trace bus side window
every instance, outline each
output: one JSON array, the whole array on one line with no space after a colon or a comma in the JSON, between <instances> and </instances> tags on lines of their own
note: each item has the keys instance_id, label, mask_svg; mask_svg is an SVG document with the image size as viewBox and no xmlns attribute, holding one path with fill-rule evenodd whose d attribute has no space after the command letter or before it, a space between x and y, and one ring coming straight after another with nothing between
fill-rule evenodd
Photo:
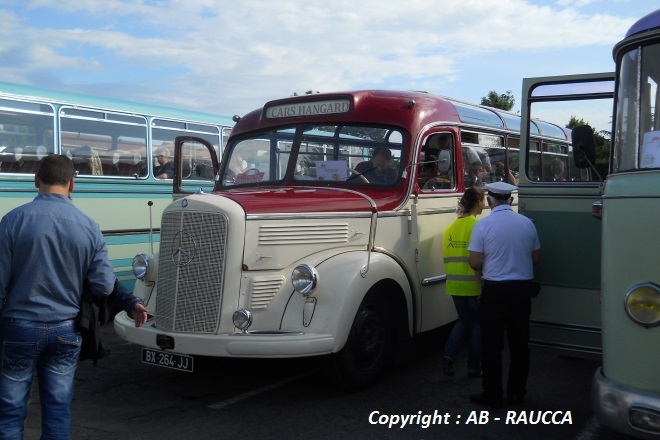
<instances>
[{"instance_id":1,"label":"bus side window","mask_svg":"<svg viewBox=\"0 0 660 440\"><path fill-rule=\"evenodd\" d=\"M187 127L182 123L155 119L152 123L152 152L156 152L160 146L166 147L170 153L170 161L174 161L174 140L180 136L195 136L206 140L214 146L219 160L222 153L222 142L219 131L214 127L197 124L193 127ZM181 180L199 180L212 181L215 177L210 153L201 143L191 142L186 142L181 152L180 163ZM142 178L147 172L145 159L137 168L137 175ZM152 169L159 167L157 157L152 157Z\"/></svg>"},{"instance_id":2,"label":"bus side window","mask_svg":"<svg viewBox=\"0 0 660 440\"><path fill-rule=\"evenodd\" d=\"M538 141L532 140L530 142L528 165L527 164L528 174L528 178L532 181L540 181L542 176L540 146Z\"/></svg>"},{"instance_id":3,"label":"bus side window","mask_svg":"<svg viewBox=\"0 0 660 440\"><path fill-rule=\"evenodd\" d=\"M453 139L450 133L432 134L428 139L422 150L417 180L420 188L425 191L432 191L442 189L450 189L454 187L453 164L452 156L453 146Z\"/></svg>"},{"instance_id":4,"label":"bus side window","mask_svg":"<svg viewBox=\"0 0 660 440\"><path fill-rule=\"evenodd\" d=\"M37 170L39 160L47 154L54 152L54 140L53 135L54 117L53 108L47 104L26 102L17 97L10 99L0 98L0 124L0 171L4 173L33 173Z\"/></svg>"},{"instance_id":5,"label":"bus side window","mask_svg":"<svg viewBox=\"0 0 660 440\"><path fill-rule=\"evenodd\" d=\"M147 155L147 123L143 116L115 114L77 108L63 107L60 110L60 143L62 147L62 153L67 155L74 160L74 165L79 174L98 177L115 176L121 176L131 171L119 165L123 151L139 152L140 156ZM97 120L102 117L103 121Z\"/></svg>"}]
</instances>

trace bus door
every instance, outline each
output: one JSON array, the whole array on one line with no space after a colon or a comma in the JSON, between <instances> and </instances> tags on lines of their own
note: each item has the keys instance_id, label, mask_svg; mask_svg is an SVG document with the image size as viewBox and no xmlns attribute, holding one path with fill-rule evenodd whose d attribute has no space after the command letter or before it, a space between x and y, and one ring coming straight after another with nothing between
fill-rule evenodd
<instances>
[{"instance_id":1,"label":"bus door","mask_svg":"<svg viewBox=\"0 0 660 440\"><path fill-rule=\"evenodd\" d=\"M180 136L175 139L174 146L174 159L173 197L177 199L197 191L206 192L211 192L215 184L215 177L219 168L218 148L207 139L191 136ZM194 182L190 183L189 179L194 179Z\"/></svg>"},{"instance_id":2,"label":"bus door","mask_svg":"<svg viewBox=\"0 0 660 440\"><path fill-rule=\"evenodd\" d=\"M215 179L219 166L218 158L220 154L218 146L212 143L209 139L193 136L179 136L175 140L174 173L172 196L176 199L192 193L200 191L210 193L215 185Z\"/></svg>"},{"instance_id":3,"label":"bus door","mask_svg":"<svg viewBox=\"0 0 660 440\"><path fill-rule=\"evenodd\" d=\"M523 79L523 91L521 145L518 199L518 211L534 221L541 244L541 263L535 267L535 277L542 285L541 293L532 300L532 307L530 344L586 356L598 355L601 350L600 295L601 253L601 223L592 213L593 204L601 201L603 183L609 168L609 150L614 88L614 73ZM582 125L591 125L598 146L596 162L584 168L576 166L576 156L571 145L571 128ZM554 123L539 122L539 118Z\"/></svg>"},{"instance_id":4,"label":"bus door","mask_svg":"<svg viewBox=\"0 0 660 440\"><path fill-rule=\"evenodd\" d=\"M422 147L416 163L411 172L417 183L417 199L413 209L416 209L416 240L415 257L417 273L420 283L421 300L417 306L421 317L419 331L427 331L453 320L457 317L451 297L446 295L445 286L446 277L443 263L442 240L443 231L455 220L457 202L460 197L456 192L457 187L456 162L456 133L449 131L436 131L425 134L422 138Z\"/></svg>"}]
</instances>

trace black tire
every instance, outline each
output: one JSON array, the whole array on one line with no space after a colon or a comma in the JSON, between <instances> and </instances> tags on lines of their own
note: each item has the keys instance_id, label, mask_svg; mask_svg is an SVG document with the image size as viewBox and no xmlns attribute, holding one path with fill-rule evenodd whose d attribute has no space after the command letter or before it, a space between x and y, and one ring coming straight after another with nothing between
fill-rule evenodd
<instances>
[{"instance_id":1,"label":"black tire","mask_svg":"<svg viewBox=\"0 0 660 440\"><path fill-rule=\"evenodd\" d=\"M390 307L386 304L381 304L371 300L365 299L358 310L352 324L346 344L339 352L332 355L335 380L341 387L347 390L356 390L364 388L376 382L382 373L389 357L392 346L392 329L390 315Z\"/></svg>"}]
</instances>

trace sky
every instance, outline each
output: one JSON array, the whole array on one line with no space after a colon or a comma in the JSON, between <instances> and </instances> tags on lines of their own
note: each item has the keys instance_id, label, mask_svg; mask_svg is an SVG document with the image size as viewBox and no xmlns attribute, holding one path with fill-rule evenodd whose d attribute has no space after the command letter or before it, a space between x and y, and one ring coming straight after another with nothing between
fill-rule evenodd
<instances>
[{"instance_id":1,"label":"sky","mask_svg":"<svg viewBox=\"0 0 660 440\"><path fill-rule=\"evenodd\" d=\"M516 101L513 111L519 111L522 79L528 77L614 71L612 49L635 21L660 7L657 0L247 0L0 0L0 81L231 116L243 115L271 100L311 91L328 92L362 89L421 90L477 103L491 91L501 94L510 90Z\"/></svg>"}]
</instances>

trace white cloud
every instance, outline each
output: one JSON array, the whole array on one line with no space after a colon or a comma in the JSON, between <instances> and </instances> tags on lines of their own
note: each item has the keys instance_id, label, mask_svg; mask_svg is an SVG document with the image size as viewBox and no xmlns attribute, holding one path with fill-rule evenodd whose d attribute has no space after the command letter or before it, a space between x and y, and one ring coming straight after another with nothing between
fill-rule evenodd
<instances>
[{"instance_id":1,"label":"white cloud","mask_svg":"<svg viewBox=\"0 0 660 440\"><path fill-rule=\"evenodd\" d=\"M46 69L74 88L78 84L70 79L71 72L86 76L85 84L91 84L95 74L117 72L114 93L121 93L121 82L132 82L132 86L142 85L144 95L132 99L232 114L247 111L265 100L307 90L331 91L353 88L390 87L433 89L434 84L459 82L464 61L477 59L485 54L547 50L568 47L613 46L634 20L606 14L590 15L579 11L589 0L560 0L553 6L536 6L529 0L442 0L406 0L385 2L378 0L340 0L325 2L307 0L220 2L209 0L132 1L94 0L83 2L63 2L59 0L30 0L9 10L0 10L3 27L0 31L0 55L13 67L0 69L0 79L11 80L20 72L36 74ZM70 19L62 24L30 28L21 12L31 11L46 8Z\"/></svg>"}]
</instances>

